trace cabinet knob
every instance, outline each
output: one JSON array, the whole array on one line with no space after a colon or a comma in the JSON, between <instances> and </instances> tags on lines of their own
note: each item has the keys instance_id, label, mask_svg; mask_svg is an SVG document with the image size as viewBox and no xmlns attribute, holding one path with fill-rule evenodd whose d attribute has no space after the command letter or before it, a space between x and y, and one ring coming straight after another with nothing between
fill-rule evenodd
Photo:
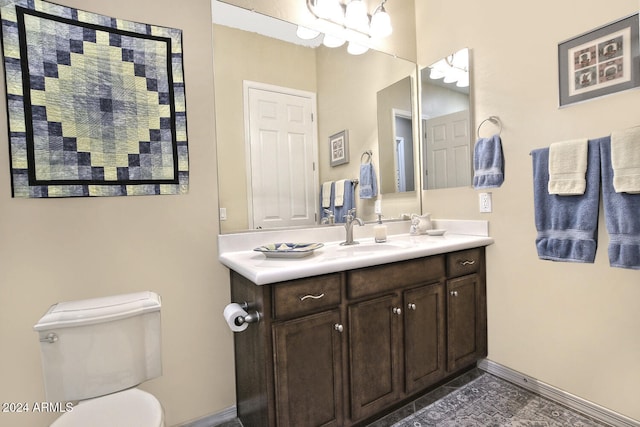
<instances>
[{"instance_id":1,"label":"cabinet knob","mask_svg":"<svg viewBox=\"0 0 640 427\"><path fill-rule=\"evenodd\" d=\"M393 307L392 312L397 315L400 315L402 313L402 309L399 307Z\"/></svg>"},{"instance_id":2,"label":"cabinet knob","mask_svg":"<svg viewBox=\"0 0 640 427\"><path fill-rule=\"evenodd\" d=\"M341 324L337 324L337 322L334 326L334 329L339 332L342 333L344 329L343 325Z\"/></svg>"},{"instance_id":3,"label":"cabinet knob","mask_svg":"<svg viewBox=\"0 0 640 427\"><path fill-rule=\"evenodd\" d=\"M408 303L407 308L411 310L416 310L416 305L413 303Z\"/></svg>"},{"instance_id":4,"label":"cabinet knob","mask_svg":"<svg viewBox=\"0 0 640 427\"><path fill-rule=\"evenodd\" d=\"M458 296L458 291L450 291L450 295L456 297Z\"/></svg>"}]
</instances>

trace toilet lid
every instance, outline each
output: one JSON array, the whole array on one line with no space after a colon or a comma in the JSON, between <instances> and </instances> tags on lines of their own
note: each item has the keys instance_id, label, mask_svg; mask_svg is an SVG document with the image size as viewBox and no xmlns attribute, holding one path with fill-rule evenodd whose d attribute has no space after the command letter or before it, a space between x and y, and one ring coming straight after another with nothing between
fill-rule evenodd
<instances>
[{"instance_id":1,"label":"toilet lid","mask_svg":"<svg viewBox=\"0 0 640 427\"><path fill-rule=\"evenodd\" d=\"M136 388L132 388L124 391L80 402L70 411L64 414L53 423L50 427L84 427L88 426L97 427L130 426L143 427L164 427L163 409L159 401L151 394Z\"/></svg>"}]
</instances>

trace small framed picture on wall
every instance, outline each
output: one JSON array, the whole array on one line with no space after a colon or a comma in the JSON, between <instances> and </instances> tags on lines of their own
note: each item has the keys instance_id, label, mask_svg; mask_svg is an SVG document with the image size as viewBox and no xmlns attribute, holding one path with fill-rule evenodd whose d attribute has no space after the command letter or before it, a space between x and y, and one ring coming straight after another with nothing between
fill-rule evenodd
<instances>
[{"instance_id":1,"label":"small framed picture on wall","mask_svg":"<svg viewBox=\"0 0 640 427\"><path fill-rule=\"evenodd\" d=\"M348 131L344 130L329 137L330 161L330 165L333 167L339 165L349 162L349 152Z\"/></svg>"},{"instance_id":2,"label":"small framed picture on wall","mask_svg":"<svg viewBox=\"0 0 640 427\"><path fill-rule=\"evenodd\" d=\"M558 45L559 74L559 103L561 107L573 103L583 101L597 97L640 86L639 24L638 13L622 19L595 29L586 33L563 42Z\"/></svg>"}]
</instances>

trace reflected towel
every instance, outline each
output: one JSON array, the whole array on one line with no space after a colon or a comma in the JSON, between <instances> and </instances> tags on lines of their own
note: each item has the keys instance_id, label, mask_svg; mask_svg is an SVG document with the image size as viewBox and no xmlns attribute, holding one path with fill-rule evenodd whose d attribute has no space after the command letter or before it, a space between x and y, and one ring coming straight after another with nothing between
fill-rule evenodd
<instances>
[{"instance_id":1,"label":"reflected towel","mask_svg":"<svg viewBox=\"0 0 640 427\"><path fill-rule=\"evenodd\" d=\"M586 187L586 176L588 153L588 140L586 138L554 143L549 146L549 176L548 191L551 194L566 195L579 195L584 194Z\"/></svg>"},{"instance_id":2,"label":"reflected towel","mask_svg":"<svg viewBox=\"0 0 640 427\"><path fill-rule=\"evenodd\" d=\"M634 127L623 130L612 132L610 146L611 144L611 163L613 167L613 185L616 192L636 193L640 193L640 127Z\"/></svg>"},{"instance_id":3,"label":"reflected towel","mask_svg":"<svg viewBox=\"0 0 640 427\"><path fill-rule=\"evenodd\" d=\"M353 184L353 180L344 180L343 186L343 202L342 206L335 206L333 210L335 214L335 223L342 223L346 222L346 216L349 210L355 208L355 193ZM338 186L338 180L335 184L336 190Z\"/></svg>"},{"instance_id":4,"label":"reflected towel","mask_svg":"<svg viewBox=\"0 0 640 427\"><path fill-rule=\"evenodd\" d=\"M334 201L334 205L335 207L339 207L343 206L344 202L345 184L346 180L342 179L344 180L339 180L335 182Z\"/></svg>"},{"instance_id":5,"label":"reflected towel","mask_svg":"<svg viewBox=\"0 0 640 427\"><path fill-rule=\"evenodd\" d=\"M368 199L376 197L378 193L377 184L376 174L372 163L368 163L366 164L361 164L360 166L359 195L361 199Z\"/></svg>"},{"instance_id":6,"label":"reflected towel","mask_svg":"<svg viewBox=\"0 0 640 427\"><path fill-rule=\"evenodd\" d=\"M540 149L532 151L533 168L535 221L537 232L536 245L539 258L546 260L587 263L594 263L597 246L597 234L600 186L600 159L599 140L588 141L588 161L586 177L586 187L584 195L566 196L553 195L548 193L549 169L549 148Z\"/></svg>"},{"instance_id":7,"label":"reflected towel","mask_svg":"<svg viewBox=\"0 0 640 427\"><path fill-rule=\"evenodd\" d=\"M473 187L477 189L500 187L504 180L504 160L502 150L501 140L499 135L495 135L489 138L481 138L475 143L474 150L474 168Z\"/></svg>"},{"instance_id":8,"label":"reflected towel","mask_svg":"<svg viewBox=\"0 0 640 427\"><path fill-rule=\"evenodd\" d=\"M322 199L321 206L324 208L329 208L331 205L331 191L333 183L333 181L327 181L322 184L321 195L321 201Z\"/></svg>"},{"instance_id":9,"label":"reflected towel","mask_svg":"<svg viewBox=\"0 0 640 427\"><path fill-rule=\"evenodd\" d=\"M609 137L600 139L600 146L603 201L606 227L609 235L609 244L608 251L610 266L640 270L640 215L640 194L618 193L614 187L614 171L612 167L612 142Z\"/></svg>"}]
</instances>

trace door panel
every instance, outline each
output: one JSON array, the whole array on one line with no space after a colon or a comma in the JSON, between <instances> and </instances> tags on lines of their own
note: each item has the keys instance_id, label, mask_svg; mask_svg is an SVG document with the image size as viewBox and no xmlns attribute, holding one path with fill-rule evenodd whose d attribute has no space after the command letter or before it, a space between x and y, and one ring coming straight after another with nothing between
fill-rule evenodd
<instances>
[{"instance_id":1,"label":"door panel","mask_svg":"<svg viewBox=\"0 0 640 427\"><path fill-rule=\"evenodd\" d=\"M267 228L312 225L316 223L316 201L317 173L315 169L316 155L316 144L313 117L315 106L315 98L306 96L295 95L253 87L248 87L248 113L250 170L251 196L251 228Z\"/></svg>"},{"instance_id":2,"label":"door panel","mask_svg":"<svg viewBox=\"0 0 640 427\"><path fill-rule=\"evenodd\" d=\"M395 294L351 305L348 309L348 322L350 350L349 360L350 368L350 390L352 419L357 420L376 414L398 398L400 390L399 375L400 370L398 353L400 342L398 331L401 317L393 312L393 307L399 307L399 299Z\"/></svg>"},{"instance_id":3,"label":"door panel","mask_svg":"<svg viewBox=\"0 0 640 427\"><path fill-rule=\"evenodd\" d=\"M279 426L339 427L343 425L342 386L342 357L340 333L335 330L334 325L340 324L340 315L338 309L277 324L273 327L274 345L277 355L275 365L276 399L276 414Z\"/></svg>"},{"instance_id":4,"label":"door panel","mask_svg":"<svg viewBox=\"0 0 640 427\"><path fill-rule=\"evenodd\" d=\"M445 317L444 288L442 282L432 284L409 290L404 292L405 326L405 387L408 394L412 393L433 384L444 377L445 369Z\"/></svg>"}]
</instances>

